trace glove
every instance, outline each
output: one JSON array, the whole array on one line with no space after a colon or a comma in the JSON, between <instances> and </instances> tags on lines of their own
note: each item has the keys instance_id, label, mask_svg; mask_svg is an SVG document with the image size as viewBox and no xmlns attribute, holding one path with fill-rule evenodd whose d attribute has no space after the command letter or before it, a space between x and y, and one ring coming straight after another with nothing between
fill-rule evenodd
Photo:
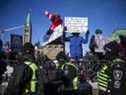
<instances>
[{"instance_id":1,"label":"glove","mask_svg":"<svg viewBox=\"0 0 126 95\"><path fill-rule=\"evenodd\" d=\"M90 33L89 30L87 30L86 35L87 37Z\"/></svg>"}]
</instances>

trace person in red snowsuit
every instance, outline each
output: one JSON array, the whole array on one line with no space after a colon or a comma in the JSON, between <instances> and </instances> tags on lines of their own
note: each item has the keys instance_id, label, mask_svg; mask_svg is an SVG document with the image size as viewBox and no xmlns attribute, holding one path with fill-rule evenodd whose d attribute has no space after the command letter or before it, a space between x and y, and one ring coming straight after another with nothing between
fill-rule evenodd
<instances>
[{"instance_id":1,"label":"person in red snowsuit","mask_svg":"<svg viewBox=\"0 0 126 95\"><path fill-rule=\"evenodd\" d=\"M50 13L47 11L45 11L45 16L47 16L52 23L51 24L49 27L48 31L47 32L48 37L49 36L53 33L55 28L60 25L61 25L63 21L62 20L59 14L54 13Z\"/></svg>"}]
</instances>

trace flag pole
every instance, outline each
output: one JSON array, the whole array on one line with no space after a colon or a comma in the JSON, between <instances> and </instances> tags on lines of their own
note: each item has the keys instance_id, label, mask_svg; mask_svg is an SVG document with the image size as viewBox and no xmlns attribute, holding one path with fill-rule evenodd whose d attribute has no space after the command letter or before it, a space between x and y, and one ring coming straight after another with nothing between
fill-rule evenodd
<instances>
[{"instance_id":1,"label":"flag pole","mask_svg":"<svg viewBox=\"0 0 126 95\"><path fill-rule=\"evenodd\" d=\"M66 27L64 25L63 30L63 34L62 39L63 49L64 54L65 52L65 35Z\"/></svg>"}]
</instances>

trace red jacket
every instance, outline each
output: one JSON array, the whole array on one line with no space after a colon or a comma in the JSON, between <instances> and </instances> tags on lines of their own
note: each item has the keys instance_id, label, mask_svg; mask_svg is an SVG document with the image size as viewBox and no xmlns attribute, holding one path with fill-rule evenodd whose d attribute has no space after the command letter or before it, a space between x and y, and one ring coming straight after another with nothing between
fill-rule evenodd
<instances>
[{"instance_id":1,"label":"red jacket","mask_svg":"<svg viewBox=\"0 0 126 95\"><path fill-rule=\"evenodd\" d=\"M50 13L49 12L46 16L50 19L52 23L51 24L49 28L50 29L53 31L58 25L62 24L62 20L60 16L61 15Z\"/></svg>"}]
</instances>

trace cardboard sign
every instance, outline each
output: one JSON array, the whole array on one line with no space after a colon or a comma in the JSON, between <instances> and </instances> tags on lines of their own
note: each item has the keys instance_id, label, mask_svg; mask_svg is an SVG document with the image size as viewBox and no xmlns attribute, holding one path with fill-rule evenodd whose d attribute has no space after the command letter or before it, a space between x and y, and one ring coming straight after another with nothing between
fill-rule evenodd
<instances>
[{"instance_id":1,"label":"cardboard sign","mask_svg":"<svg viewBox=\"0 0 126 95\"><path fill-rule=\"evenodd\" d=\"M65 17L65 22L64 20L65 24L66 28L67 26L67 31L66 32L74 33L78 33L87 32L88 28L88 18L86 17Z\"/></svg>"}]
</instances>

